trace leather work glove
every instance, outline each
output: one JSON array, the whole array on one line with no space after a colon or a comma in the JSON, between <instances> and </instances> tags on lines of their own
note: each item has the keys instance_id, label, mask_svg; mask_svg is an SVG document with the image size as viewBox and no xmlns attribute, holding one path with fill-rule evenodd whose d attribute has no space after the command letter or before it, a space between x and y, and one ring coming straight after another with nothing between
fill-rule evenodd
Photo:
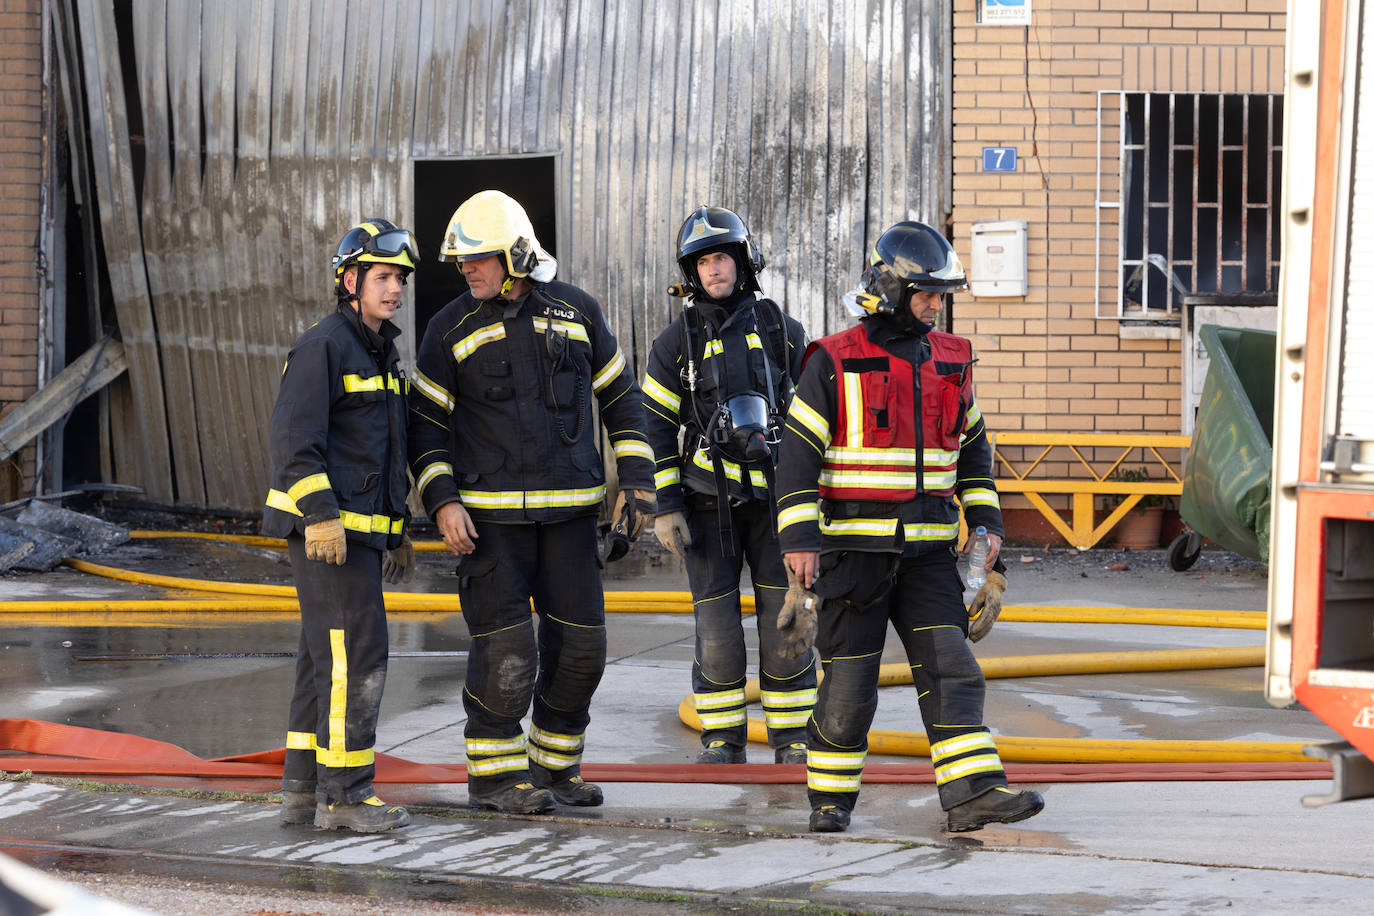
<instances>
[{"instance_id":1,"label":"leather work glove","mask_svg":"<svg viewBox=\"0 0 1374 916\"><path fill-rule=\"evenodd\" d=\"M654 533L661 544L672 553L679 557L683 557L686 549L692 546L692 538L684 513L676 510L657 516L654 521Z\"/></svg>"},{"instance_id":2,"label":"leather work glove","mask_svg":"<svg viewBox=\"0 0 1374 916\"><path fill-rule=\"evenodd\" d=\"M972 642L978 642L988 634L999 615L1002 608L1002 600L1007 584L1004 575L994 570L988 570L987 581L976 594L968 610L970 620L969 637Z\"/></svg>"},{"instance_id":3,"label":"leather work glove","mask_svg":"<svg viewBox=\"0 0 1374 916\"><path fill-rule=\"evenodd\" d=\"M785 658L798 658L813 647L818 630L818 612L821 600L815 593L802 587L789 566L787 571L788 586L783 605L777 617L777 629L782 639L780 651Z\"/></svg>"},{"instance_id":4,"label":"leather work glove","mask_svg":"<svg viewBox=\"0 0 1374 916\"><path fill-rule=\"evenodd\" d=\"M306 559L319 561L338 566L344 565L347 555L346 532L341 519L335 518L307 525L304 531Z\"/></svg>"},{"instance_id":5,"label":"leather work glove","mask_svg":"<svg viewBox=\"0 0 1374 916\"><path fill-rule=\"evenodd\" d=\"M631 541L636 540L642 532L649 518L656 506L656 493L652 491L620 489L618 493L612 516L613 528L621 532Z\"/></svg>"},{"instance_id":6,"label":"leather work glove","mask_svg":"<svg viewBox=\"0 0 1374 916\"><path fill-rule=\"evenodd\" d=\"M414 578L415 568L415 553L413 545L408 536L403 536L401 544L397 547L385 552L381 566L383 579L389 584L408 583Z\"/></svg>"}]
</instances>

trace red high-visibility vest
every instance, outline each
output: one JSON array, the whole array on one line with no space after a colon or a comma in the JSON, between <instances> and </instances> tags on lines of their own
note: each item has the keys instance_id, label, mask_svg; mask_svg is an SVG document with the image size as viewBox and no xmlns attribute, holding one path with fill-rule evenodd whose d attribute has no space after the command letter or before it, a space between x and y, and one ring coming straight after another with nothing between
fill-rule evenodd
<instances>
[{"instance_id":1,"label":"red high-visibility vest","mask_svg":"<svg viewBox=\"0 0 1374 916\"><path fill-rule=\"evenodd\" d=\"M966 412L972 403L971 342L961 337L937 331L928 332L932 358L920 363L921 425L917 436L915 370L913 365L870 342L862 324L812 343L825 349L833 359L836 376L838 409L829 444L823 457L819 489L821 499L907 502L919 493L946 496L954 494L960 443Z\"/></svg>"}]
</instances>

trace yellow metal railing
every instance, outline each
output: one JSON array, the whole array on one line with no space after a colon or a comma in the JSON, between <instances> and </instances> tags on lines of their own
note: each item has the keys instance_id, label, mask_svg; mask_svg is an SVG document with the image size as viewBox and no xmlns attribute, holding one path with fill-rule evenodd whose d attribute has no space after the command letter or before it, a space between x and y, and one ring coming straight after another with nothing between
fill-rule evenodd
<instances>
[{"instance_id":1,"label":"yellow metal railing","mask_svg":"<svg viewBox=\"0 0 1374 916\"><path fill-rule=\"evenodd\" d=\"M1021 493L1071 545L1081 549L1090 549L1117 524L1145 495L1178 496L1182 491L1181 469L1159 451L1179 449L1185 454L1191 443L1190 435L1006 432L994 436L996 486L1000 494ZM1166 478L1159 481L1129 481L1110 477L1135 450L1141 451L1143 460L1162 466ZM1087 471L1088 476L1041 480L1031 475L1054 453L1056 462L1066 458L1065 451ZM1121 496L1122 500L1100 524L1094 524L1094 499L1103 493ZM1045 499L1045 495L1069 495L1070 520L1066 521ZM1022 448L1024 457L1014 464L1001 450L1015 446ZM1116 455L1115 460L1096 458L1096 450L1106 448ZM1094 450L1094 458L1086 457L1083 451Z\"/></svg>"}]
</instances>

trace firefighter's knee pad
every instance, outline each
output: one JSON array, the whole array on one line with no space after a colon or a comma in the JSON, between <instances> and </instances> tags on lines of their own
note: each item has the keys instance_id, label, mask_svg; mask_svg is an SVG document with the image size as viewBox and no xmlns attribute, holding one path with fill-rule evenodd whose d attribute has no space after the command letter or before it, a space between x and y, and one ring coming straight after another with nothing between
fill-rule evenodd
<instances>
[{"instance_id":1,"label":"firefighter's knee pad","mask_svg":"<svg viewBox=\"0 0 1374 916\"><path fill-rule=\"evenodd\" d=\"M878 705L877 680L881 659L879 654L870 657L833 660L827 667L822 697L813 711L814 728L824 740L838 747L854 747L861 743L872 721Z\"/></svg>"},{"instance_id":2,"label":"firefighter's knee pad","mask_svg":"<svg viewBox=\"0 0 1374 916\"><path fill-rule=\"evenodd\" d=\"M474 636L469 661L466 689L492 714L505 718L520 718L527 713L532 699L537 667L537 655L531 621L527 620L520 625L499 629L489 634Z\"/></svg>"},{"instance_id":3,"label":"firefighter's knee pad","mask_svg":"<svg viewBox=\"0 0 1374 916\"><path fill-rule=\"evenodd\" d=\"M924 695L922 710L938 717L936 724L981 722L985 687L984 676L962 632L956 627L948 626L925 630L918 634L918 666L913 671L917 692Z\"/></svg>"},{"instance_id":4,"label":"firefighter's knee pad","mask_svg":"<svg viewBox=\"0 0 1374 916\"><path fill-rule=\"evenodd\" d=\"M599 683L605 667L607 644L605 626L567 624L552 618L546 618L543 624L541 643L541 698L552 707L565 710L578 708L588 703Z\"/></svg>"},{"instance_id":5,"label":"firefighter's knee pad","mask_svg":"<svg viewBox=\"0 0 1374 916\"><path fill-rule=\"evenodd\" d=\"M746 646L742 630L709 630L703 633L703 628L698 625L696 643L696 661L702 676L711 684L732 684L745 677L747 662Z\"/></svg>"}]
</instances>

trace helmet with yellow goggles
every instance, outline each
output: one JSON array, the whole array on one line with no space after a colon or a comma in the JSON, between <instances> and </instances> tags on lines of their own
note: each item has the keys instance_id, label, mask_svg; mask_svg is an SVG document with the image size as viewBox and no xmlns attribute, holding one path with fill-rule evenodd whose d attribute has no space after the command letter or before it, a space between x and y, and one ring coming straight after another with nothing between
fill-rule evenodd
<instances>
[{"instance_id":1,"label":"helmet with yellow goggles","mask_svg":"<svg viewBox=\"0 0 1374 916\"><path fill-rule=\"evenodd\" d=\"M413 271L419 259L418 247L414 236L410 231L399 228L386 219L375 218L366 220L349 229L339 244L337 251L331 262L337 282L341 282L345 269L356 264L390 263L400 266L403 270L403 278Z\"/></svg>"},{"instance_id":2,"label":"helmet with yellow goggles","mask_svg":"<svg viewBox=\"0 0 1374 916\"><path fill-rule=\"evenodd\" d=\"M915 291L952 292L967 286L965 271L958 256L944 235L927 225L913 221L903 221L892 226L881 235L874 247L857 289L851 290L844 295L844 303L850 314L860 317L877 314L900 314L908 307L911 296Z\"/></svg>"}]
</instances>

